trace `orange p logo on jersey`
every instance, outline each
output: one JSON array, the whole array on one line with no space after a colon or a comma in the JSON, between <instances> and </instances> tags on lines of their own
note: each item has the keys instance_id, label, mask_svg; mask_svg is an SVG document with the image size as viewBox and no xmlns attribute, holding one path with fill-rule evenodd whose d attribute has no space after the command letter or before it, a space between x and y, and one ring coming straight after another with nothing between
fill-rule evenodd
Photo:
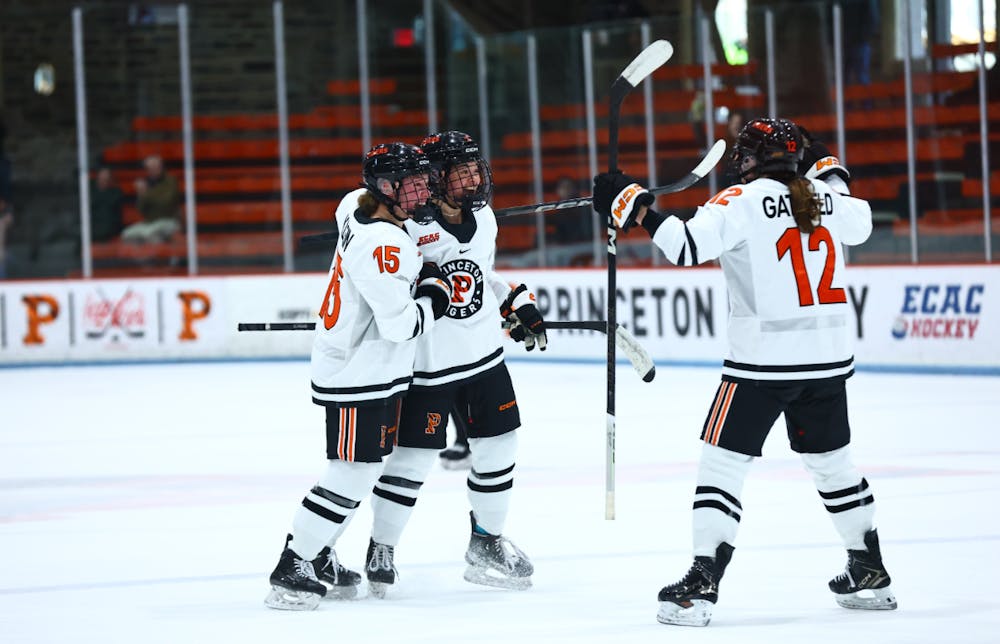
<instances>
[{"instance_id":1,"label":"orange p logo on jersey","mask_svg":"<svg viewBox=\"0 0 1000 644\"><path fill-rule=\"evenodd\" d=\"M44 338L40 332L40 327L44 324L50 324L57 319L60 307L57 300L52 295L26 295L21 297L27 308L27 332L23 339L25 345L44 345Z\"/></svg>"},{"instance_id":2,"label":"orange p logo on jersey","mask_svg":"<svg viewBox=\"0 0 1000 644\"><path fill-rule=\"evenodd\" d=\"M442 418L441 414L432 412L428 412L427 415L427 424L425 428L425 433L431 435L436 434L436 428L441 424Z\"/></svg>"},{"instance_id":3,"label":"orange p logo on jersey","mask_svg":"<svg viewBox=\"0 0 1000 644\"><path fill-rule=\"evenodd\" d=\"M459 273L451 275L452 283L452 294L451 303L462 303L465 301L464 294L470 291L473 287L473 279L468 275Z\"/></svg>"},{"instance_id":4,"label":"orange p logo on jersey","mask_svg":"<svg viewBox=\"0 0 1000 644\"><path fill-rule=\"evenodd\" d=\"M182 303L182 329L179 335L179 339L183 341L192 341L197 339L197 335L194 330L194 321L206 318L210 312L211 308L211 302L210 298L206 293L199 291L182 291L177 294Z\"/></svg>"}]
</instances>

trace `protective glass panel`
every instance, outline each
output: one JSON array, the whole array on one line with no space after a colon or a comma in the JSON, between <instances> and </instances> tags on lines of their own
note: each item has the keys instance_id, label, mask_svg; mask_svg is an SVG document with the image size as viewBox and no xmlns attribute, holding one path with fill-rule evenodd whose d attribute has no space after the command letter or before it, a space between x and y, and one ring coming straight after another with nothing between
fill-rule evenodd
<instances>
[{"instance_id":1,"label":"protective glass panel","mask_svg":"<svg viewBox=\"0 0 1000 644\"><path fill-rule=\"evenodd\" d=\"M9 7L5 4L0 7L0 23L11 26L0 38L0 191L0 278L17 279L75 276L81 275L80 217L77 161L72 23L69 12L51 12L41 5ZM22 32L15 27L20 24L31 24L33 29Z\"/></svg>"}]
</instances>

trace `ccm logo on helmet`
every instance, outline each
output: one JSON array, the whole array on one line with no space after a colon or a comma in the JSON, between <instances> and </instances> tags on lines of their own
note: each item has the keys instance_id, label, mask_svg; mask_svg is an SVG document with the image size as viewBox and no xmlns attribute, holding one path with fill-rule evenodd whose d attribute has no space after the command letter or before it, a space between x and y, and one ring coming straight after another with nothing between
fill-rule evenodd
<instances>
[{"instance_id":1,"label":"ccm logo on helmet","mask_svg":"<svg viewBox=\"0 0 1000 644\"><path fill-rule=\"evenodd\" d=\"M619 196L618 202L613 212L613 214L616 219L620 219L633 198L640 192L641 188L636 182L624 189Z\"/></svg>"}]
</instances>

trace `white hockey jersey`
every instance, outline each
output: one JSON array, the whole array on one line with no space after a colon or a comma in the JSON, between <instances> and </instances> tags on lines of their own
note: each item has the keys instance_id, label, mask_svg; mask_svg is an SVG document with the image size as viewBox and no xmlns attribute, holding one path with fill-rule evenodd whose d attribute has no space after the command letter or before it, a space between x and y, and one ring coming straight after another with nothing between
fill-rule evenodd
<instances>
[{"instance_id":1,"label":"white hockey jersey","mask_svg":"<svg viewBox=\"0 0 1000 644\"><path fill-rule=\"evenodd\" d=\"M471 214L466 213L460 226L436 221L426 224L406 222L406 229L423 254L423 261L435 262L448 277L453 289L451 304L443 317L437 320L435 327L423 336L418 343L413 378L413 386L436 386L463 380L492 368L503 361L501 321L498 304L511 291L511 286L494 271L494 261L498 228L493 210L487 205Z\"/></svg>"},{"instance_id":2,"label":"white hockey jersey","mask_svg":"<svg viewBox=\"0 0 1000 644\"><path fill-rule=\"evenodd\" d=\"M389 222L370 218L357 211L357 197L362 191L355 191L342 201L337 213L340 234L323 301L312 351L311 369L313 400L318 404L360 404L388 399L405 393L412 379L412 370L417 337L433 328L434 322L430 298L412 299L411 290L422 266L419 250L403 229Z\"/></svg>"},{"instance_id":3,"label":"white hockey jersey","mask_svg":"<svg viewBox=\"0 0 1000 644\"><path fill-rule=\"evenodd\" d=\"M698 209L694 217L685 223L672 216L661 222L652 239L675 265L692 265L719 258L726 278L729 297L728 354L724 362L723 376L732 379L787 381L848 377L853 371L852 315L845 288L842 245L858 245L867 239L872 229L871 210L868 202L837 193L820 180L810 180L822 205L821 225L811 234L802 233L796 228L787 187L773 179L761 178L746 184L726 188Z\"/></svg>"}]
</instances>

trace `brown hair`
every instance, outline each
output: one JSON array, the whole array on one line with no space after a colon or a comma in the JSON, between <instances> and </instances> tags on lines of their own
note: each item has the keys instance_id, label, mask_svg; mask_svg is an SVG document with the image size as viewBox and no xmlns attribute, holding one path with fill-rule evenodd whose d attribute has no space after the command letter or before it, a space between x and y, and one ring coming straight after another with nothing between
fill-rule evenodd
<instances>
[{"instance_id":1,"label":"brown hair","mask_svg":"<svg viewBox=\"0 0 1000 644\"><path fill-rule=\"evenodd\" d=\"M810 181L802 177L796 176L786 182L790 195L791 205L794 219L800 231L806 233L812 233L819 223L821 212L819 200Z\"/></svg>"},{"instance_id":2,"label":"brown hair","mask_svg":"<svg viewBox=\"0 0 1000 644\"><path fill-rule=\"evenodd\" d=\"M380 203L372 192L369 190L358 197L358 204L359 208L363 214L370 217L374 214L379 207Z\"/></svg>"}]
</instances>

